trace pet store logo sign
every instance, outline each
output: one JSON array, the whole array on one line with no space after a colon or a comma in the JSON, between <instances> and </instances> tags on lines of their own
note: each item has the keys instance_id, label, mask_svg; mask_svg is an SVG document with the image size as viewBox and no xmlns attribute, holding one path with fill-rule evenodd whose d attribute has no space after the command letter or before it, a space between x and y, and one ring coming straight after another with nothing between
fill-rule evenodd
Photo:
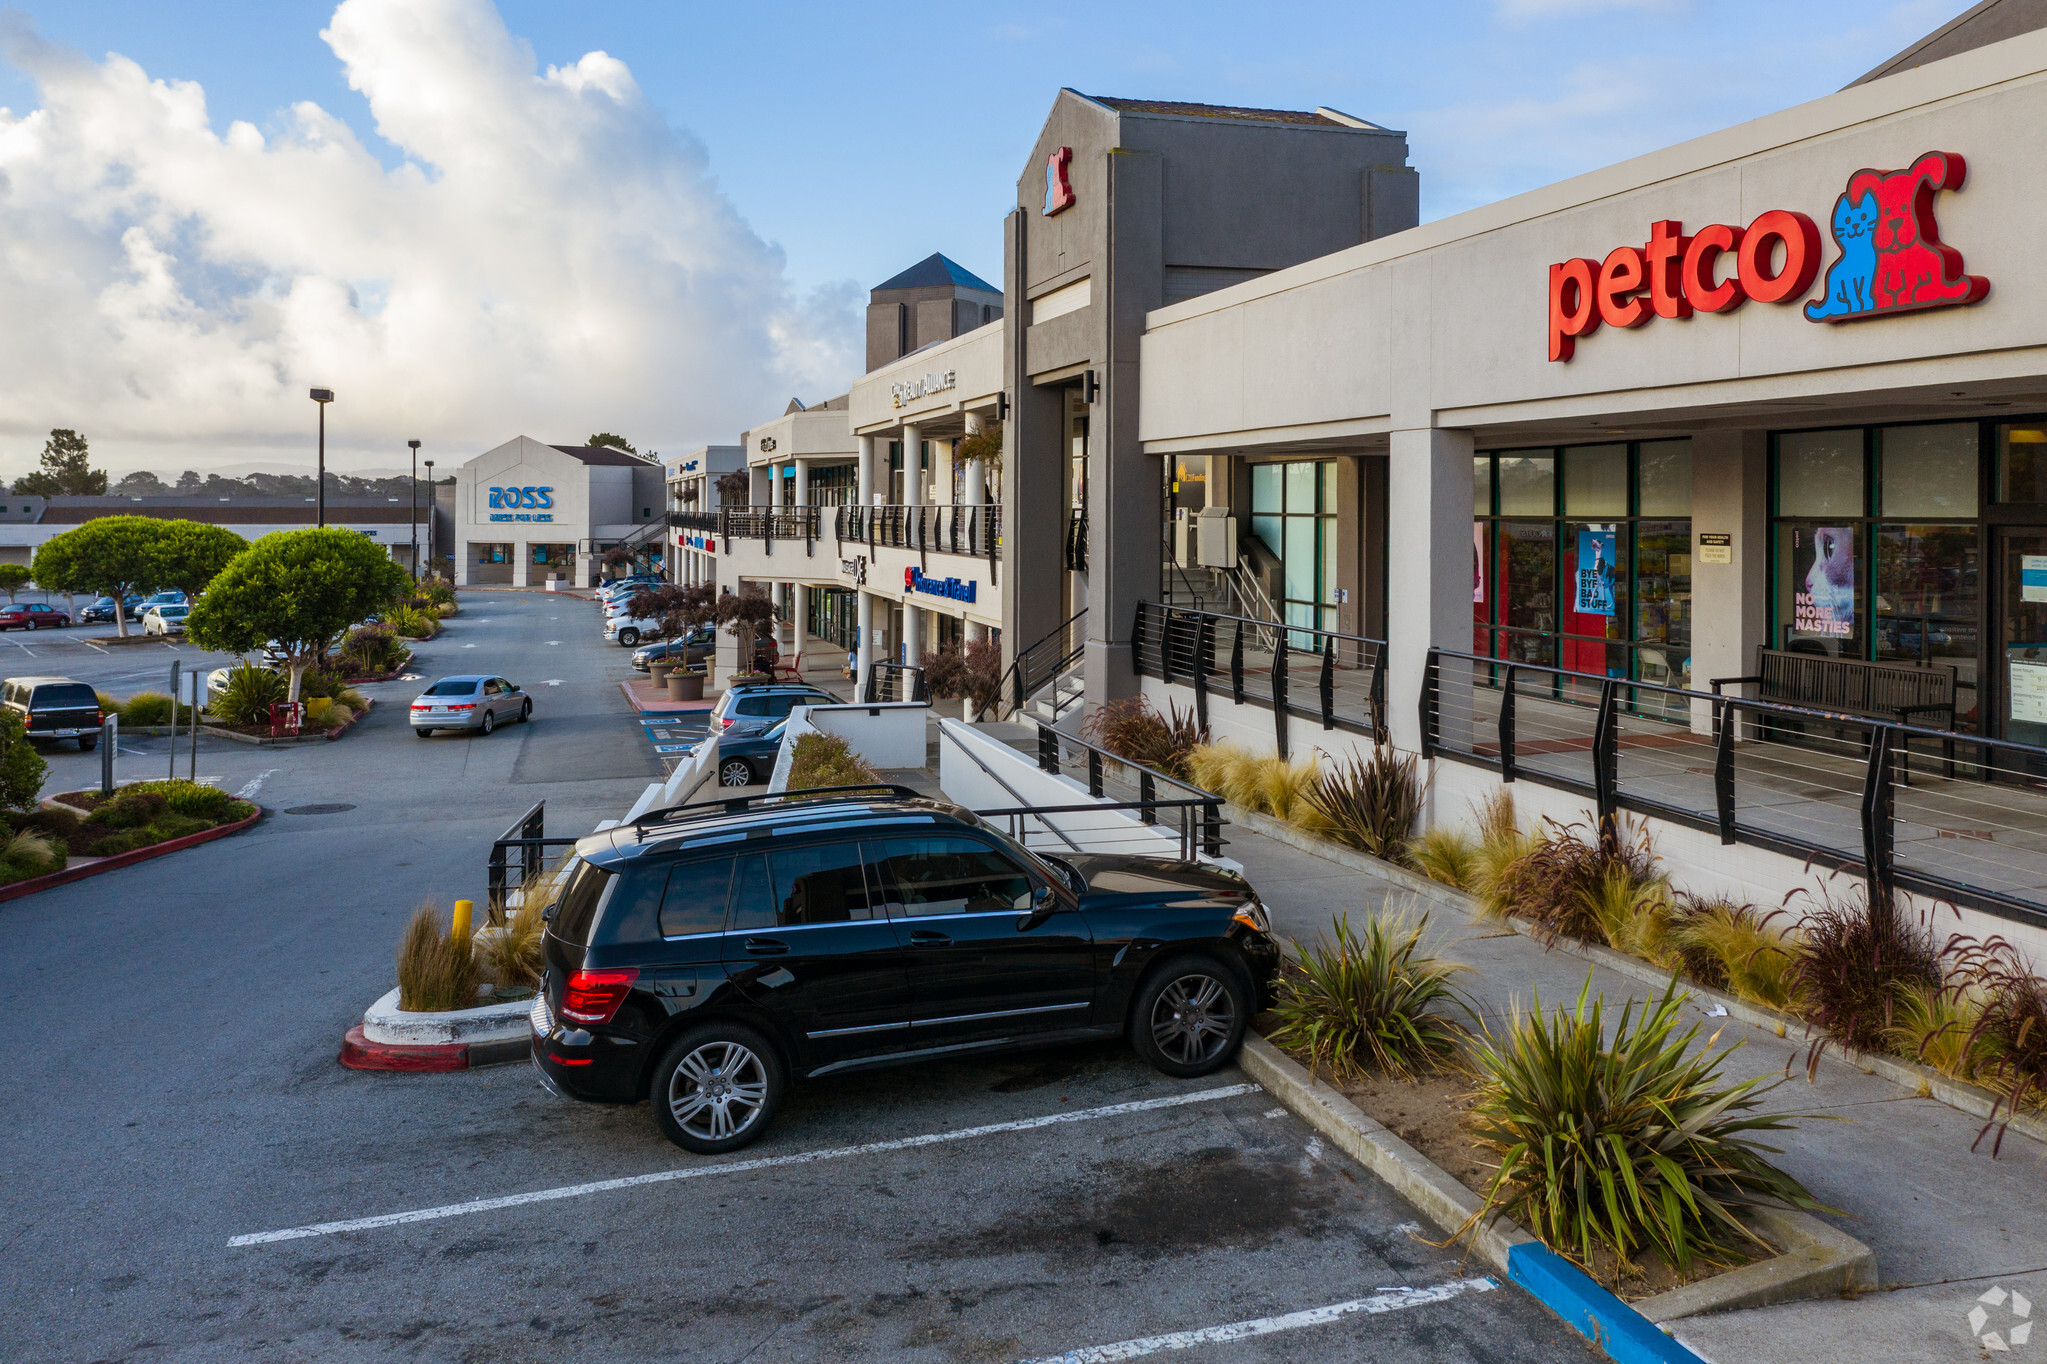
<instances>
[{"instance_id":1,"label":"pet store logo sign","mask_svg":"<svg viewBox=\"0 0 2047 1364\"><path fill-rule=\"evenodd\" d=\"M1601 260L1578 258L1552 265L1549 270L1548 359L1569 362L1577 341L1605 325L1623 330L1641 327L1653 318L1684 319L1700 313L1730 313L1749 301L1778 304L1803 302L1808 321L1835 323L1977 303L1990 291L1987 278L1965 274L1961 252L1942 242L1934 210L1937 191L1961 189L1967 168L1961 155L1928 151L1905 170L1862 169L1854 173L1833 206L1830 221L1835 257L1826 269L1821 295L1808 299L1824 256L1817 225L1804 213L1779 208L1762 212L1745 227L1714 223L1688 235L1676 219L1654 222L1646 245L1616 247Z\"/></svg>"}]
</instances>

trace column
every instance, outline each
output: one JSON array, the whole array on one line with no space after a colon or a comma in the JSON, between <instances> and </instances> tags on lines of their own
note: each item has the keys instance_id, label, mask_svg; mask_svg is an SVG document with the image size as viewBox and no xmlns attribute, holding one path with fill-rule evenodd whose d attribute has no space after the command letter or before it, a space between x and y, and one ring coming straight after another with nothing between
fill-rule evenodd
<instances>
[{"instance_id":1,"label":"column","mask_svg":"<svg viewBox=\"0 0 2047 1364\"><path fill-rule=\"evenodd\" d=\"M911 666L918 666L925 650L925 610L906 601L903 613L903 640L902 661Z\"/></svg>"},{"instance_id":2,"label":"column","mask_svg":"<svg viewBox=\"0 0 2047 1364\"><path fill-rule=\"evenodd\" d=\"M800 674L804 664L804 652L808 636L808 586L800 582L793 585L792 598L794 665Z\"/></svg>"},{"instance_id":3,"label":"column","mask_svg":"<svg viewBox=\"0 0 2047 1364\"><path fill-rule=\"evenodd\" d=\"M988 628L985 624L970 617L963 618L964 639L967 644L978 643L986 638Z\"/></svg>"},{"instance_id":4,"label":"column","mask_svg":"<svg viewBox=\"0 0 2047 1364\"><path fill-rule=\"evenodd\" d=\"M858 436L857 475L857 490L856 505L864 507L873 505L875 481L875 438L869 435Z\"/></svg>"},{"instance_id":5,"label":"column","mask_svg":"<svg viewBox=\"0 0 2047 1364\"><path fill-rule=\"evenodd\" d=\"M906 424L902 429L902 440L904 475L904 505L920 505L924 502L923 492L924 474L921 468L921 427Z\"/></svg>"},{"instance_id":6,"label":"column","mask_svg":"<svg viewBox=\"0 0 2047 1364\"><path fill-rule=\"evenodd\" d=\"M466 586L472 583L473 546L467 542L458 542L458 551L454 558L454 581L456 586Z\"/></svg>"},{"instance_id":7,"label":"column","mask_svg":"<svg viewBox=\"0 0 2047 1364\"><path fill-rule=\"evenodd\" d=\"M795 462L795 506L806 507L810 505L808 489L808 464L800 460Z\"/></svg>"},{"instance_id":8,"label":"column","mask_svg":"<svg viewBox=\"0 0 2047 1364\"><path fill-rule=\"evenodd\" d=\"M875 596L861 588L857 594L857 629L855 695L856 699L863 694L874 660L874 634ZM863 437L863 445L870 445L869 454L871 458L871 442Z\"/></svg>"},{"instance_id":9,"label":"column","mask_svg":"<svg viewBox=\"0 0 2047 1364\"><path fill-rule=\"evenodd\" d=\"M1472 637L1469 567L1473 551L1473 437L1470 431L1429 428L1392 431L1389 444L1388 549L1393 588L1388 605L1388 718L1394 744L1405 751L1418 752L1420 741L1419 704L1428 648L1435 646L1469 651Z\"/></svg>"},{"instance_id":10,"label":"column","mask_svg":"<svg viewBox=\"0 0 2047 1364\"><path fill-rule=\"evenodd\" d=\"M935 501L942 504L956 501L953 493L957 440L938 441L935 453L932 481L935 489Z\"/></svg>"},{"instance_id":11,"label":"column","mask_svg":"<svg viewBox=\"0 0 2047 1364\"><path fill-rule=\"evenodd\" d=\"M967 465L962 480L961 500L965 505L976 506L986 503L986 461L976 460ZM984 429L983 420L979 413L968 412L964 414L966 434L970 436L981 434Z\"/></svg>"},{"instance_id":12,"label":"column","mask_svg":"<svg viewBox=\"0 0 2047 1364\"><path fill-rule=\"evenodd\" d=\"M512 576L512 585L520 587L531 586L532 550L534 546L525 542L514 542L510 548L513 555Z\"/></svg>"},{"instance_id":13,"label":"column","mask_svg":"<svg viewBox=\"0 0 2047 1364\"><path fill-rule=\"evenodd\" d=\"M1767 434L1759 429L1704 432L1692 438L1692 560L1691 689L1706 691L1712 678L1741 676L1751 673L1758 648L1766 643L1769 625L1767 478ZM1731 563L1702 563L1698 538L1707 532L1732 535ZM1695 702L1692 727L1696 733L1710 733L1710 705Z\"/></svg>"}]
</instances>

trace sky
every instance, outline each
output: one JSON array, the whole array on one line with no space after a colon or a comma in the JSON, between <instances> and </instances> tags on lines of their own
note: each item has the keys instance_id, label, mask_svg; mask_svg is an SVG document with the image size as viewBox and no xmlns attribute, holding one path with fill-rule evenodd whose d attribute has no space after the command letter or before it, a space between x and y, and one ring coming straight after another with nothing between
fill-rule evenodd
<instances>
[{"instance_id":1,"label":"sky","mask_svg":"<svg viewBox=\"0 0 2047 1364\"><path fill-rule=\"evenodd\" d=\"M108 470L307 470L314 450L311 386L329 386L328 461L342 471L403 469L408 437L451 464L521 433L564 444L604 429L673 455L837 392L859 372L865 290L936 250L999 283L1002 217L1056 91L1302 109L1326 105L1408 132L1426 219L1439 218L1830 93L1967 7L1966 0L1437 0L1433 3L1046 3L1028 7L693 3L688 0L32 0L0 13L0 377L0 479L29 470L50 427L81 429Z\"/></svg>"}]
</instances>

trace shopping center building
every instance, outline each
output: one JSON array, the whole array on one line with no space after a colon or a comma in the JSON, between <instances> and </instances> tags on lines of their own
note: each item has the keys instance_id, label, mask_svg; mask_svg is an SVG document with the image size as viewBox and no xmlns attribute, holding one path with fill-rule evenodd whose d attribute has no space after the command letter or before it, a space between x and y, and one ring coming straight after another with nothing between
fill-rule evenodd
<instances>
[{"instance_id":1,"label":"shopping center building","mask_svg":"<svg viewBox=\"0 0 2047 1364\"><path fill-rule=\"evenodd\" d=\"M2047 36L1955 24L1838 94L1425 226L1403 134L1334 110L1258 111L1058 94L1006 219L1002 314L871 362L821 445L764 426L747 434L758 503L725 546L741 577L850 593L864 661L996 628L1027 694L1076 678L1087 705L1139 692L1198 711L1214 732L1268 749L1341 755L1387 740L1425 759L1433 820L1455 822L1506 780L1534 813L1634 812L1656 822L1678 871L1773 904L1804 864L1865 869L2018 931L2047 921L2047 863L2009 851L2047 838L2047 500ZM952 458L953 443L990 424L1002 430L999 488ZM1712 691L1743 699L1725 726Z\"/></svg>"}]
</instances>

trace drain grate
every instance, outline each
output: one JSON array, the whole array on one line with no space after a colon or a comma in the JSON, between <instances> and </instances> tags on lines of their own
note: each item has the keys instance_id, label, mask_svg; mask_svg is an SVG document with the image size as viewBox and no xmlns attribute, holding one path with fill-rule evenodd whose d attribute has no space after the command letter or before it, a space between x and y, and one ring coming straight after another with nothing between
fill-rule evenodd
<instances>
[{"instance_id":1,"label":"drain grate","mask_svg":"<svg viewBox=\"0 0 2047 1364\"><path fill-rule=\"evenodd\" d=\"M356 805L343 803L329 803L325 804L312 804L286 808L284 813L292 815L321 815L341 813L355 809Z\"/></svg>"}]
</instances>

